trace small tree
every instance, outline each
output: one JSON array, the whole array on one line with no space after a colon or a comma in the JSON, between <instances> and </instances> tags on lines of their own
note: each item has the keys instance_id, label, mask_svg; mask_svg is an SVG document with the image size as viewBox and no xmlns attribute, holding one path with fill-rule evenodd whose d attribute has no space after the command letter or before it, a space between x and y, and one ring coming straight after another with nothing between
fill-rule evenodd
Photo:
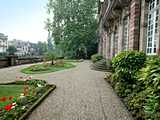
<instances>
[{"instance_id":1,"label":"small tree","mask_svg":"<svg viewBox=\"0 0 160 120\"><path fill-rule=\"evenodd\" d=\"M53 61L51 63L51 65L54 65L54 61L56 58L56 56L54 52L49 52L45 54L45 58L48 60L49 60Z\"/></svg>"},{"instance_id":2,"label":"small tree","mask_svg":"<svg viewBox=\"0 0 160 120\"><path fill-rule=\"evenodd\" d=\"M17 50L15 46L9 46L7 50L7 51L9 54L10 55L14 55Z\"/></svg>"}]
</instances>

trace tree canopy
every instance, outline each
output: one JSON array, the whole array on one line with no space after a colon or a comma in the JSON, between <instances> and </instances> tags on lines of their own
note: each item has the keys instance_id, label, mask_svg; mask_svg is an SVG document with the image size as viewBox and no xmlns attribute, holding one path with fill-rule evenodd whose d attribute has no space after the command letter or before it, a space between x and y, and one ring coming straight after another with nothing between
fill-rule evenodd
<instances>
[{"instance_id":1,"label":"tree canopy","mask_svg":"<svg viewBox=\"0 0 160 120\"><path fill-rule=\"evenodd\" d=\"M38 41L37 45L38 51L38 55L44 55L47 51L47 43L45 42Z\"/></svg>"},{"instance_id":2,"label":"tree canopy","mask_svg":"<svg viewBox=\"0 0 160 120\"><path fill-rule=\"evenodd\" d=\"M96 18L97 4L96 0L48 0L47 8L49 16L49 17L46 22L46 29L52 33L52 37L54 41L55 47L63 53L63 56L66 56L74 58L86 58L90 57L94 52L95 54L97 50L96 31L97 25Z\"/></svg>"},{"instance_id":3,"label":"tree canopy","mask_svg":"<svg viewBox=\"0 0 160 120\"><path fill-rule=\"evenodd\" d=\"M9 55L14 55L17 50L15 46L9 46L7 50L7 51Z\"/></svg>"}]
</instances>

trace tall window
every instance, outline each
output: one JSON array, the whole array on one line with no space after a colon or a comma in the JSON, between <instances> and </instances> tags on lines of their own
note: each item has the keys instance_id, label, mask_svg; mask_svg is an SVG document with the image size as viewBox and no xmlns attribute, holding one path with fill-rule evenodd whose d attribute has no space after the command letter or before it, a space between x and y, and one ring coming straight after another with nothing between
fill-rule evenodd
<instances>
[{"instance_id":1,"label":"tall window","mask_svg":"<svg viewBox=\"0 0 160 120\"><path fill-rule=\"evenodd\" d=\"M116 28L114 35L114 50L116 56L118 53L118 29Z\"/></svg>"},{"instance_id":2,"label":"tall window","mask_svg":"<svg viewBox=\"0 0 160 120\"><path fill-rule=\"evenodd\" d=\"M149 6L148 21L147 36L147 54L152 54L150 55L155 54L156 54L156 47L157 41L158 25L158 21L159 17L158 19L159 11L159 0L150 0L149 2Z\"/></svg>"},{"instance_id":3,"label":"tall window","mask_svg":"<svg viewBox=\"0 0 160 120\"><path fill-rule=\"evenodd\" d=\"M113 57L117 55L118 51L118 30L116 26L115 31L114 30L111 34L111 56Z\"/></svg>"},{"instance_id":4,"label":"tall window","mask_svg":"<svg viewBox=\"0 0 160 120\"><path fill-rule=\"evenodd\" d=\"M122 43L123 51L129 50L128 49L128 37L129 23L129 16L128 16L124 18L123 23L123 39Z\"/></svg>"}]
</instances>

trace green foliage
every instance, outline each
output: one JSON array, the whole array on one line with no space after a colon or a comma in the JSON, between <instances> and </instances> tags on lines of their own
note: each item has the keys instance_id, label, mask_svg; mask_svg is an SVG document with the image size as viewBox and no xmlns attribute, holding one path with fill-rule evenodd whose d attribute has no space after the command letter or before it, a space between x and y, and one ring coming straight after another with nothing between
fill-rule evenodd
<instances>
[{"instance_id":1,"label":"green foliage","mask_svg":"<svg viewBox=\"0 0 160 120\"><path fill-rule=\"evenodd\" d=\"M96 31L97 27L96 17L95 16L97 11L96 6L97 8L97 1L93 0L62 0L48 0L47 8L49 16L49 17L46 22L46 29L51 32L56 49L58 47L63 55L64 56L66 56L70 58L88 58L97 51Z\"/></svg>"},{"instance_id":2,"label":"green foliage","mask_svg":"<svg viewBox=\"0 0 160 120\"><path fill-rule=\"evenodd\" d=\"M38 87L38 83L39 84L43 86L45 86L47 82L43 80L27 80L27 82L26 80L27 84L32 85L35 87Z\"/></svg>"},{"instance_id":3,"label":"green foliage","mask_svg":"<svg viewBox=\"0 0 160 120\"><path fill-rule=\"evenodd\" d=\"M160 58L153 58L155 59L151 59L146 62L146 66L140 70L142 71L140 72L138 77L140 82L143 82L145 86L145 88L152 87L153 89L154 87L153 92L160 92Z\"/></svg>"},{"instance_id":4,"label":"green foliage","mask_svg":"<svg viewBox=\"0 0 160 120\"><path fill-rule=\"evenodd\" d=\"M112 66L114 70L118 75L121 79L129 82L132 82L133 79L136 79L134 78L137 71L143 66L146 59L146 55L142 52L132 51L124 51L126 52L122 52L112 59Z\"/></svg>"},{"instance_id":5,"label":"green foliage","mask_svg":"<svg viewBox=\"0 0 160 120\"><path fill-rule=\"evenodd\" d=\"M91 59L94 64L96 62L103 59L103 56L98 54L95 54L91 56Z\"/></svg>"},{"instance_id":6,"label":"green foliage","mask_svg":"<svg viewBox=\"0 0 160 120\"><path fill-rule=\"evenodd\" d=\"M119 96L124 98L124 101L128 108L132 113L135 118L139 120L159 120L160 118L160 67L160 57L158 56L147 56L147 60L146 58L144 54L144 53L132 51L128 51L130 52L123 52L116 56L112 61L112 65L114 69L114 73L112 75L112 80L109 81ZM130 79L135 81L130 82L126 82L130 80Z\"/></svg>"},{"instance_id":7,"label":"green foliage","mask_svg":"<svg viewBox=\"0 0 160 120\"><path fill-rule=\"evenodd\" d=\"M7 54L5 51L4 53L0 53L0 58L5 58Z\"/></svg>"},{"instance_id":8,"label":"green foliage","mask_svg":"<svg viewBox=\"0 0 160 120\"><path fill-rule=\"evenodd\" d=\"M17 97L23 90L24 85L0 85L0 92L1 90L0 94L0 98L5 96L6 97L12 96ZM0 108L1 106L1 101L0 103Z\"/></svg>"},{"instance_id":9,"label":"green foliage","mask_svg":"<svg viewBox=\"0 0 160 120\"><path fill-rule=\"evenodd\" d=\"M145 105L144 106L144 110L146 115L146 119L151 120L159 120L160 118L160 99L159 101L160 97L160 96L156 96L155 94L153 95L147 95L147 97L148 97L146 101L147 101Z\"/></svg>"},{"instance_id":10,"label":"green foliage","mask_svg":"<svg viewBox=\"0 0 160 120\"><path fill-rule=\"evenodd\" d=\"M17 81L15 85L15 83L9 83L5 85L0 85L0 96L4 95L3 97L3 101L0 101L0 120L18 120L23 117L23 116L28 114L31 110L37 106L34 105L38 105L42 99L42 98L39 97L43 95L43 100L45 96L49 94L44 94L46 91L50 89L50 86L45 84L47 83L46 82L42 80L30 80L32 79L25 81ZM28 86L29 87L28 92L31 93L33 94L26 94L26 96L22 95L26 86ZM6 103L2 106L1 107L1 103ZM15 96L10 96L10 95L14 95ZM21 96L20 94L21 92ZM4 93L6 94L3 94ZM8 97L9 96L11 97Z\"/></svg>"},{"instance_id":11,"label":"green foliage","mask_svg":"<svg viewBox=\"0 0 160 120\"><path fill-rule=\"evenodd\" d=\"M54 61L56 58L56 56L54 52L49 52L45 54L45 59L47 60L51 60L53 62L50 64L54 65Z\"/></svg>"},{"instance_id":12,"label":"green foliage","mask_svg":"<svg viewBox=\"0 0 160 120\"><path fill-rule=\"evenodd\" d=\"M47 44L48 43L39 41L37 45L38 51L39 56L40 55L44 55L47 51Z\"/></svg>"},{"instance_id":13,"label":"green foliage","mask_svg":"<svg viewBox=\"0 0 160 120\"><path fill-rule=\"evenodd\" d=\"M139 80L139 82L143 83L144 87L144 89L150 88L152 94L150 94L147 96L146 103L144 107L145 108L146 118L150 120L156 120L160 119L160 99L159 101L160 94L159 96L160 88L160 58L157 56L153 56L155 57L150 57L146 62L146 66L143 68L141 70L138 76Z\"/></svg>"},{"instance_id":14,"label":"green foliage","mask_svg":"<svg viewBox=\"0 0 160 120\"><path fill-rule=\"evenodd\" d=\"M40 71L44 71L48 69L48 68L43 65L33 65L28 68L30 71L35 71L33 72Z\"/></svg>"},{"instance_id":15,"label":"green foliage","mask_svg":"<svg viewBox=\"0 0 160 120\"><path fill-rule=\"evenodd\" d=\"M120 97L124 97L128 95L126 94L128 94L132 91L131 90L129 87L127 90L126 85L127 84L125 84L121 82L116 82L114 88L117 93ZM129 86L127 86L127 87L128 87Z\"/></svg>"},{"instance_id":16,"label":"green foliage","mask_svg":"<svg viewBox=\"0 0 160 120\"><path fill-rule=\"evenodd\" d=\"M141 119L139 120L143 119L141 120L145 119L145 114L143 106L145 105L147 96L150 92L151 91L147 89L142 91L141 91L137 93L132 93L125 98L124 100L127 105L129 110L130 110L132 114L136 119Z\"/></svg>"},{"instance_id":17,"label":"green foliage","mask_svg":"<svg viewBox=\"0 0 160 120\"><path fill-rule=\"evenodd\" d=\"M157 55L148 55L147 58L147 60L156 59L160 57Z\"/></svg>"},{"instance_id":18,"label":"green foliage","mask_svg":"<svg viewBox=\"0 0 160 120\"><path fill-rule=\"evenodd\" d=\"M9 46L7 50L7 51L9 54L10 55L14 55L17 50L15 47L16 46Z\"/></svg>"}]
</instances>

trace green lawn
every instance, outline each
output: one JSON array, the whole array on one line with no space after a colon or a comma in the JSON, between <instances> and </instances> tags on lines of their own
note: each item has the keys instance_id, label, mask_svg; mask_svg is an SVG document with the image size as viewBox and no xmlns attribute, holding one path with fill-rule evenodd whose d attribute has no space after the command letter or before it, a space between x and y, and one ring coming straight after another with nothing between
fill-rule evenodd
<instances>
[{"instance_id":1,"label":"green lawn","mask_svg":"<svg viewBox=\"0 0 160 120\"><path fill-rule=\"evenodd\" d=\"M5 97L8 99L11 95L12 96L15 98L19 96L23 91L23 89L24 85L0 85L0 98ZM5 102L0 101L0 107L2 107L6 105L11 101L8 100Z\"/></svg>"},{"instance_id":2,"label":"green lawn","mask_svg":"<svg viewBox=\"0 0 160 120\"><path fill-rule=\"evenodd\" d=\"M76 63L80 61L73 59L66 59L63 61L67 62L71 62Z\"/></svg>"},{"instance_id":3,"label":"green lawn","mask_svg":"<svg viewBox=\"0 0 160 120\"><path fill-rule=\"evenodd\" d=\"M73 64L69 62L65 62L64 65L65 66L53 66L55 65L51 66L52 65L46 66L43 64L32 65L32 66L22 69L21 72L27 74L35 74L48 73L58 71L67 69L75 67L75 65L73 65Z\"/></svg>"}]
</instances>

